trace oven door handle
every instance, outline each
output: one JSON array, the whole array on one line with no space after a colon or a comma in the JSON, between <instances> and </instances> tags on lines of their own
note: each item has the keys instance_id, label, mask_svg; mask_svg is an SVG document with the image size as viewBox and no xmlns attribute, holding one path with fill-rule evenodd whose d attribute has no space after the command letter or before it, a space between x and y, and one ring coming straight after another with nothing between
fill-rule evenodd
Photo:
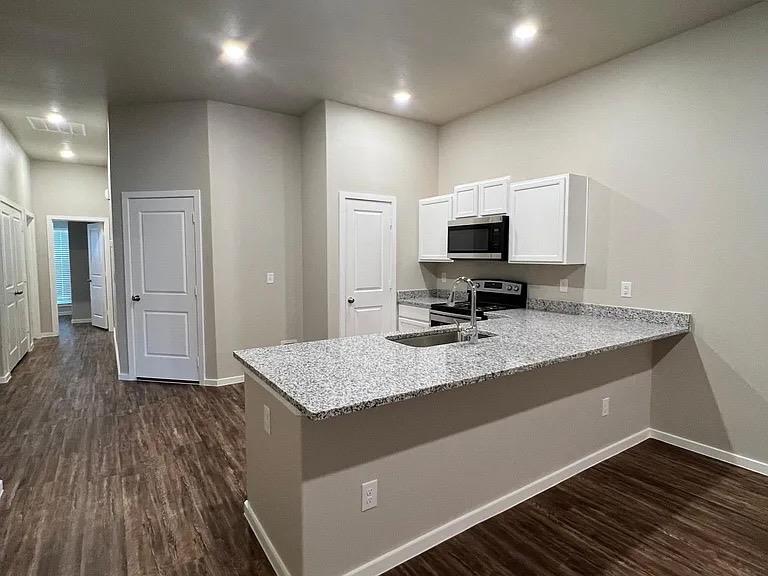
<instances>
[{"instance_id":1,"label":"oven door handle","mask_svg":"<svg viewBox=\"0 0 768 576\"><path fill-rule=\"evenodd\" d=\"M457 320L469 322L471 318L469 315L465 315L461 314L445 312L441 311L431 311L430 314L430 321L439 321L452 324Z\"/></svg>"}]
</instances>

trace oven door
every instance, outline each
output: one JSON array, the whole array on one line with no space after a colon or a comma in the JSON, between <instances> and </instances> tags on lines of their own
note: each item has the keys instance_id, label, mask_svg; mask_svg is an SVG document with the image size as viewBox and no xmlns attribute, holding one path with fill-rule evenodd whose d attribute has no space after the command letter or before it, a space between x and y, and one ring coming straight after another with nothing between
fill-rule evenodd
<instances>
[{"instance_id":1,"label":"oven door","mask_svg":"<svg viewBox=\"0 0 768 576\"><path fill-rule=\"evenodd\" d=\"M468 315L431 310L429 318L431 327L447 325L455 325L458 323L470 322L470 316Z\"/></svg>"},{"instance_id":2,"label":"oven door","mask_svg":"<svg viewBox=\"0 0 768 576\"><path fill-rule=\"evenodd\" d=\"M508 260L508 216L494 216L481 218L468 218L450 221L448 225L448 258L455 259Z\"/></svg>"}]
</instances>

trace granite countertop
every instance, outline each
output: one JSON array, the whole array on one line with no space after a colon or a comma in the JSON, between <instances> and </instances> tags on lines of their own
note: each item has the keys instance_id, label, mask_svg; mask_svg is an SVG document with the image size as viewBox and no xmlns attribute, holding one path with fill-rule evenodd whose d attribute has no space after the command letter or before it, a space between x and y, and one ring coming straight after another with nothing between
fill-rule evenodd
<instances>
[{"instance_id":1,"label":"granite countertop","mask_svg":"<svg viewBox=\"0 0 768 576\"><path fill-rule=\"evenodd\" d=\"M435 289L418 289L416 290L398 290L397 295L397 300L398 304L424 308L429 308L433 304L441 304L447 302L450 291Z\"/></svg>"},{"instance_id":2,"label":"granite countertop","mask_svg":"<svg viewBox=\"0 0 768 576\"><path fill-rule=\"evenodd\" d=\"M491 379L607 351L687 333L690 329L691 316L687 314L591 305L564 313L547 311L546 301L536 301L540 310L521 309L489 314L489 319L478 323L479 330L497 336L480 340L477 344L459 343L423 348L410 347L390 340L381 335L359 336L237 351L233 354L245 367L261 379L300 413L312 420L319 420ZM437 332L453 329L433 328L428 331ZM550 309L566 309L550 304Z\"/></svg>"}]
</instances>

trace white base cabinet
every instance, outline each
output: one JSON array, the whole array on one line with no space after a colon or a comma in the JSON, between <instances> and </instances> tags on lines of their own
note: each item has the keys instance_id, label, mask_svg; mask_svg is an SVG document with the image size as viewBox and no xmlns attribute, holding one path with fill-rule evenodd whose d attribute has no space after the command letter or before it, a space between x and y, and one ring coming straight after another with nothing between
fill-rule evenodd
<instances>
[{"instance_id":1,"label":"white base cabinet","mask_svg":"<svg viewBox=\"0 0 768 576\"><path fill-rule=\"evenodd\" d=\"M419 200L419 253L418 258L419 262L448 262L453 261L447 257L447 225L449 220L453 219L453 195L448 194Z\"/></svg>"},{"instance_id":2,"label":"white base cabinet","mask_svg":"<svg viewBox=\"0 0 768 576\"><path fill-rule=\"evenodd\" d=\"M586 264L586 238L587 224L588 182L586 177L572 174L566 174L510 184L509 200L510 222L509 263L540 263L573 265Z\"/></svg>"}]
</instances>

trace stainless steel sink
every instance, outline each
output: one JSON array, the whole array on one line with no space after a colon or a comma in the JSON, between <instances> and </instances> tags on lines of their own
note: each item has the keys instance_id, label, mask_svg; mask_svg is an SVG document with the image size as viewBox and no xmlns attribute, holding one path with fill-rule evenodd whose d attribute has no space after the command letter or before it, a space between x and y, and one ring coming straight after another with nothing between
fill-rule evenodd
<instances>
[{"instance_id":1,"label":"stainless steel sink","mask_svg":"<svg viewBox=\"0 0 768 576\"><path fill-rule=\"evenodd\" d=\"M429 347L461 342L459 332L455 331L431 333L422 333L388 336L387 339L400 344L415 347ZM482 339L494 336L494 334L480 332L477 338Z\"/></svg>"}]
</instances>

